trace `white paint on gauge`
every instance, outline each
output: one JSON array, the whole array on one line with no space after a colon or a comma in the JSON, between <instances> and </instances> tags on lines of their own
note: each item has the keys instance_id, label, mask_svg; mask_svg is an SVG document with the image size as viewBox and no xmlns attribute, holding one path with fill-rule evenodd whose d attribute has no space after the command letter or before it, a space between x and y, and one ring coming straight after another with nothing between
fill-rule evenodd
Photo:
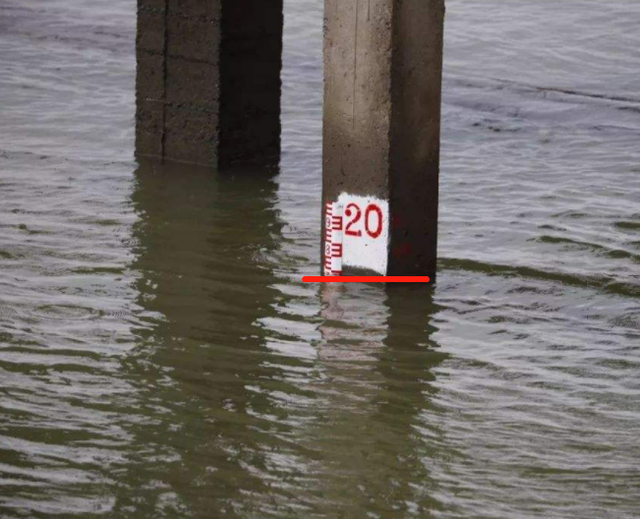
<instances>
[{"instance_id":1,"label":"white paint on gauge","mask_svg":"<svg viewBox=\"0 0 640 519\"><path fill-rule=\"evenodd\" d=\"M331 276L332 264L331 256L332 242L332 225L333 203L328 201L325 205L325 239L324 262L323 268L325 276Z\"/></svg>"},{"instance_id":2,"label":"white paint on gauge","mask_svg":"<svg viewBox=\"0 0 640 519\"><path fill-rule=\"evenodd\" d=\"M328 202L325 206L325 251L324 276L341 276L343 267L343 238L344 216L344 206L338 202Z\"/></svg>"},{"instance_id":3,"label":"white paint on gauge","mask_svg":"<svg viewBox=\"0 0 640 519\"><path fill-rule=\"evenodd\" d=\"M342 250L342 266L347 267L355 267L371 270L382 275L387 273L389 241L389 205L387 201L374 197L369 197L342 193L338 199L338 204L343 207L344 215L343 220L344 224Z\"/></svg>"}]
</instances>

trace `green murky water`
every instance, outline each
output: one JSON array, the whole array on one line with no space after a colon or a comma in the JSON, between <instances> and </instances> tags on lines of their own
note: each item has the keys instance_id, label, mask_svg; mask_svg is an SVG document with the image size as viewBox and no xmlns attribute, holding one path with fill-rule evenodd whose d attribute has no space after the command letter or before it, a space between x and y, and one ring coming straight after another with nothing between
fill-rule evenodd
<instances>
[{"instance_id":1,"label":"green murky water","mask_svg":"<svg viewBox=\"0 0 640 519\"><path fill-rule=\"evenodd\" d=\"M201 169L133 161L134 66L134 1L35 0L28 3L6 0L0 3L0 501L0 517L218 518L237 517L631 518L640 516L640 99L638 90L640 6L626 0L554 2L449 0L448 7L441 206L442 212L439 276L435 288L363 285L323 287L304 285L300 277L319 272L321 65L321 1L303 0L287 3L282 162L276 171L236 170L216 175Z\"/></svg>"}]
</instances>

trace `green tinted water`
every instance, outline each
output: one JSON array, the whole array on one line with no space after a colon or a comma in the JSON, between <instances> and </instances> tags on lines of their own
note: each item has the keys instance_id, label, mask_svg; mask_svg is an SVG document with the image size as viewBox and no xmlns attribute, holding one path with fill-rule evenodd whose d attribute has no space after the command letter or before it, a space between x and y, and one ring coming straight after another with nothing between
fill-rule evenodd
<instances>
[{"instance_id":1,"label":"green tinted water","mask_svg":"<svg viewBox=\"0 0 640 519\"><path fill-rule=\"evenodd\" d=\"M134 2L56 0L1 4L0 147L0 517L256 517L633 518L640 511L640 130L640 98L637 91L639 7L627 1L558 3L449 1L442 174L441 268L435 288L364 285L320 287L301 283L301 276L319 272L321 61L321 2L308 0L288 4L284 81L283 156L280 168L212 172L196 168L133 161Z\"/></svg>"}]
</instances>

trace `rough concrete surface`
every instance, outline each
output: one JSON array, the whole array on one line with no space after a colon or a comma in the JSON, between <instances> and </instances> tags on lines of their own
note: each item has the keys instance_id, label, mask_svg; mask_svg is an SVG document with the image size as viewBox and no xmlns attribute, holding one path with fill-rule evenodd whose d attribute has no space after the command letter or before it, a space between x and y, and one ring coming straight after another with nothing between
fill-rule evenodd
<instances>
[{"instance_id":1,"label":"rough concrete surface","mask_svg":"<svg viewBox=\"0 0 640 519\"><path fill-rule=\"evenodd\" d=\"M325 80L323 201L332 201L345 192L355 195L377 197L389 201L390 219L388 275L435 275L437 252L437 226L444 4L443 0L325 0Z\"/></svg>"},{"instance_id":2,"label":"rough concrete surface","mask_svg":"<svg viewBox=\"0 0 640 519\"><path fill-rule=\"evenodd\" d=\"M237 161L261 161L278 157L280 148L280 108L283 13L282 0L264 2L257 0L138 0L136 153L140 155L153 155L167 160L189 162L215 166Z\"/></svg>"}]
</instances>

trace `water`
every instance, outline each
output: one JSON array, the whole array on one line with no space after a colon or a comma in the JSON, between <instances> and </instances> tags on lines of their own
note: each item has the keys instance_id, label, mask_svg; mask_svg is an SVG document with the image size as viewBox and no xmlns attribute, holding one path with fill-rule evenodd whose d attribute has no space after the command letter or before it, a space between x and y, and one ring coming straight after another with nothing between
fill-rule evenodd
<instances>
[{"instance_id":1,"label":"water","mask_svg":"<svg viewBox=\"0 0 640 519\"><path fill-rule=\"evenodd\" d=\"M439 277L434 290L367 285L321 288L301 284L301 275L318 273L321 118L321 1L294 0L287 2L283 160L277 177L261 171L232 171L220 176L192 168L136 163L133 158L135 4L130 0L0 0L0 518L62 518L239 517L631 518L640 516L640 71L640 4L632 0L594 1L448 0Z\"/></svg>"}]
</instances>

